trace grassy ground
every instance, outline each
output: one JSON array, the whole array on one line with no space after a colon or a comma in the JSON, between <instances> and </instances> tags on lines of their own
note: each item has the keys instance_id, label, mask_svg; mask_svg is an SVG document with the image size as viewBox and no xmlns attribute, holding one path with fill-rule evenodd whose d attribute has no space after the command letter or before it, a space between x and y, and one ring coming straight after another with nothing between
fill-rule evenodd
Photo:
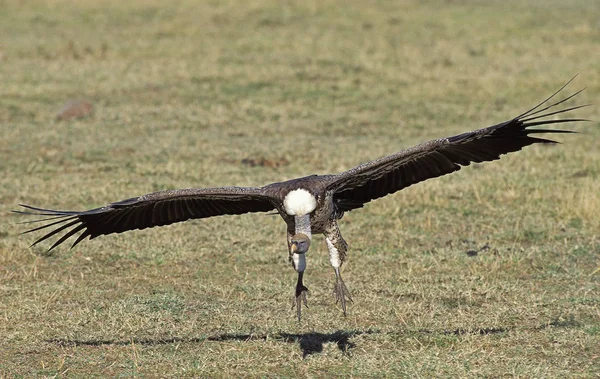
<instances>
[{"instance_id":1,"label":"grassy ground","mask_svg":"<svg viewBox=\"0 0 600 379\"><path fill-rule=\"evenodd\" d=\"M291 308L295 274L287 262L284 225L278 217L261 215L219 218L86 241L71 251L64 247L47 256L47 245L28 249L35 235L18 236L22 219L8 212L21 203L64 209L85 209L159 189L229 185L259 185L309 174L336 172L425 140L486 126L525 111L579 72L571 91L588 86L578 101L597 105L579 111L580 116L600 121L600 6L594 1L294 2L195 2L183 0L167 5L161 1L22 1L0 0L0 287L0 377L199 376L371 376L598 377L600 370L600 275L590 275L600 262L599 128L597 122L569 127L586 134L559 136L562 146L537 147L415 186L345 216L340 226L351 248L344 275L355 300L346 319L330 297L334 279L321 238L310 252L306 283L312 292L303 322L298 323ZM96 106L92 117L75 121L55 121L57 111L71 98L86 98Z\"/></svg>"}]
</instances>

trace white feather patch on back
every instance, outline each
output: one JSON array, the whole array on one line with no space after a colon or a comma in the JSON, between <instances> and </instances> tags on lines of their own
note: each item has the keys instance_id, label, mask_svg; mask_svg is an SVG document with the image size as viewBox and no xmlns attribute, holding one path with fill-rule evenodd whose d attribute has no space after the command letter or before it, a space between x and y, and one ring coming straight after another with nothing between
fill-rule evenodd
<instances>
[{"instance_id":1,"label":"white feather patch on back","mask_svg":"<svg viewBox=\"0 0 600 379\"><path fill-rule=\"evenodd\" d=\"M305 215L311 213L315 209L317 204L316 199L309 191L300 188L289 192L284 199L284 208L288 215L293 215L300 216Z\"/></svg>"}]
</instances>

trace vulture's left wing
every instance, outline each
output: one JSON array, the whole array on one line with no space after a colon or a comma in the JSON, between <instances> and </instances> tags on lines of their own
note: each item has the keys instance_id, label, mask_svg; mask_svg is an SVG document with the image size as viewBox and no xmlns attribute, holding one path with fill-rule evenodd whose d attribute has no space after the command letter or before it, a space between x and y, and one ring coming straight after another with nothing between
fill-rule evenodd
<instances>
[{"instance_id":1,"label":"vulture's left wing","mask_svg":"<svg viewBox=\"0 0 600 379\"><path fill-rule=\"evenodd\" d=\"M51 230L34 242L32 246L61 232L66 231L50 248L50 250L62 243L71 236L81 232L71 247L76 245L88 236L92 239L98 236L171 224L188 220L223 215L234 215L252 212L266 212L275 209L270 197L262 193L261 188L243 187L223 187L219 188L210 188L171 190L157 192L109 204L103 207L81 212L73 211L61 211L38 208L26 205L20 205L27 210L13 212L27 215L48 216L45 218L28 222L47 222L23 233L46 229Z\"/></svg>"},{"instance_id":2,"label":"vulture's left wing","mask_svg":"<svg viewBox=\"0 0 600 379\"><path fill-rule=\"evenodd\" d=\"M578 95L581 90L559 101L545 105L573 80L572 79L552 95L537 106L514 118L496 125L446 138L429 141L411 148L358 166L340 174L332 176L328 185L328 190L334 192L333 199L339 210L346 211L362 207L367 202L395 192L419 182L451 173L473 162L480 162L496 160L503 154L520 150L526 146L537 143L557 143L551 140L534 136L540 133L572 133L572 131L545 129L529 129L536 126L570 122L587 121L579 118L547 119L549 117L582 108L587 105L574 106L556 110L551 109Z\"/></svg>"}]
</instances>

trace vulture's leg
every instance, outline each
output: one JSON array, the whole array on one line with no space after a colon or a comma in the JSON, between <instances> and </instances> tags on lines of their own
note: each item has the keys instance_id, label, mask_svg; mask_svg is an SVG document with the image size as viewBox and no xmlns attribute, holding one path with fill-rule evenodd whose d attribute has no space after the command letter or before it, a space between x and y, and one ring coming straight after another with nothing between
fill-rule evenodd
<instances>
[{"instance_id":1,"label":"vulture's leg","mask_svg":"<svg viewBox=\"0 0 600 379\"><path fill-rule=\"evenodd\" d=\"M300 254L296 253L292 253L291 245L291 241L293 234L288 231L288 239L289 255L289 259L292 265L298 274L297 282L295 292L295 302L292 307L292 309L296 306L298 321L302 320L301 319L301 312L302 302L308 308L307 300L308 288L303 285L303 275L306 268L306 258L304 253Z\"/></svg>"},{"instance_id":2,"label":"vulture's leg","mask_svg":"<svg viewBox=\"0 0 600 379\"><path fill-rule=\"evenodd\" d=\"M340 268L346 257L347 248L347 244L343 238L335 221L333 221L324 233L329 253L330 262L335 271L336 279L333 292L336 298L336 304L340 301L344 315L346 315L347 304L347 300L352 301L351 296L341 276Z\"/></svg>"}]
</instances>

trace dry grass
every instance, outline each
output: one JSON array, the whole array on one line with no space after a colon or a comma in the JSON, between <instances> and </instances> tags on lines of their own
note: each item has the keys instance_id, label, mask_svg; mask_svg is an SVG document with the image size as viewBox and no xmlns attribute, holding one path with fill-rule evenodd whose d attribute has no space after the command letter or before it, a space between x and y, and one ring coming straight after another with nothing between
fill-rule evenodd
<instances>
[{"instance_id":1,"label":"dry grass","mask_svg":"<svg viewBox=\"0 0 600 379\"><path fill-rule=\"evenodd\" d=\"M45 255L45 246L28 249L35 236L20 236L19 218L7 212L20 203L67 209L84 209L160 189L225 185L257 185L314 173L335 172L431 138L449 135L506 119L536 103L576 73L581 73L571 89L587 86L579 101L596 104L600 90L600 7L592 1L460 2L268 2L160 2L0 1L0 165L3 175L0 181L0 377L197 376L378 376L595 377L600 371L600 274L590 275L600 262L599 132L596 123L571 126L585 134L560 137L564 144L551 148L537 147L415 186L345 216L341 226L351 248L344 275L355 300L345 319L331 297L333 278L322 242L311 251L306 284L311 289L310 306L300 324L290 309L295 274L286 261L284 225L277 217L261 215L220 218L103 238ZM70 99L86 98L94 104L93 117L64 122L55 121L56 113ZM597 105L580 111L582 117L600 121ZM243 162L282 162L253 167Z\"/></svg>"}]
</instances>

